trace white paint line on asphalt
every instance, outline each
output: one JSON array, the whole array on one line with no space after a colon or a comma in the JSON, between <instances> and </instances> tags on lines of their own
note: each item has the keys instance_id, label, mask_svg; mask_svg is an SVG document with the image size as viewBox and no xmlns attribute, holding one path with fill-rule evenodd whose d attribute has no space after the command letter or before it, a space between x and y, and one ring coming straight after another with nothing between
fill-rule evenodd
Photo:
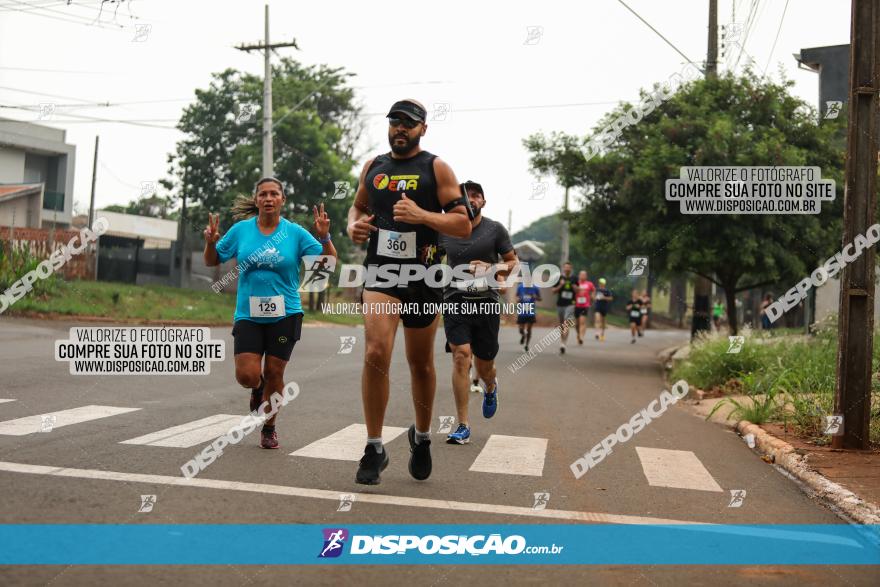
<instances>
[{"instance_id":1,"label":"white paint line on asphalt","mask_svg":"<svg viewBox=\"0 0 880 587\"><path fill-rule=\"evenodd\" d=\"M492 434L471 466L469 471L519 475L542 476L548 440L543 438L537 438L497 435Z\"/></svg>"},{"instance_id":2,"label":"white paint line on asphalt","mask_svg":"<svg viewBox=\"0 0 880 587\"><path fill-rule=\"evenodd\" d=\"M52 424L52 429L139 410L142 408L126 408L97 405L87 405L82 407L26 417L0 422L0 435L21 436L40 432L44 421Z\"/></svg>"},{"instance_id":3,"label":"white paint line on asphalt","mask_svg":"<svg viewBox=\"0 0 880 587\"><path fill-rule=\"evenodd\" d=\"M238 424L245 417L241 415L218 414L177 426L172 427L153 433L120 442L122 444L131 444L183 448L189 448L201 444L210 442L217 438L226 434L230 429Z\"/></svg>"},{"instance_id":4,"label":"white paint line on asphalt","mask_svg":"<svg viewBox=\"0 0 880 587\"><path fill-rule=\"evenodd\" d=\"M322 438L310 444L291 453L290 456L296 456L351 461L358 461L362 457L367 437L366 425L362 424L353 424L328 436ZM383 426L383 444L388 444L406 431L406 428Z\"/></svg>"},{"instance_id":5,"label":"white paint line on asphalt","mask_svg":"<svg viewBox=\"0 0 880 587\"><path fill-rule=\"evenodd\" d=\"M640 447L635 447L649 485L654 486L719 492L723 491L695 454L691 451L674 450Z\"/></svg>"},{"instance_id":6,"label":"white paint line on asphalt","mask_svg":"<svg viewBox=\"0 0 880 587\"><path fill-rule=\"evenodd\" d=\"M369 503L379 505L412 507L459 512L468 512L611 524L691 524L708 525L703 523L650 517L550 509L538 510L528 507L489 504L397 496L357 493L347 490L327 490L245 482L219 480L196 477L188 479L183 477L119 472L34 465L0 461L0 472L20 473L82 479L103 480L196 488L227 490L328 500L338 503L340 494L353 494L357 504Z\"/></svg>"},{"instance_id":7,"label":"white paint line on asphalt","mask_svg":"<svg viewBox=\"0 0 880 587\"><path fill-rule=\"evenodd\" d=\"M16 399L0 399L0 403L12 402L17 401Z\"/></svg>"}]
</instances>

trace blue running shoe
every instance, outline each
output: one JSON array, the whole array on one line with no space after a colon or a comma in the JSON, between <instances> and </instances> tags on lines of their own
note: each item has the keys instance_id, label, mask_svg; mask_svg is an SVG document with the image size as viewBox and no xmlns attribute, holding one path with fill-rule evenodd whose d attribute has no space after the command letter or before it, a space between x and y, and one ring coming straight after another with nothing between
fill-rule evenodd
<instances>
[{"instance_id":1,"label":"blue running shoe","mask_svg":"<svg viewBox=\"0 0 880 587\"><path fill-rule=\"evenodd\" d=\"M490 392L484 392L482 406L482 411L484 418L491 418L496 414L498 403L498 384L496 380L493 390Z\"/></svg>"},{"instance_id":2,"label":"blue running shoe","mask_svg":"<svg viewBox=\"0 0 880 587\"><path fill-rule=\"evenodd\" d=\"M447 437L447 444L465 444L469 442L470 436L470 428L461 422L454 433L450 433Z\"/></svg>"}]
</instances>

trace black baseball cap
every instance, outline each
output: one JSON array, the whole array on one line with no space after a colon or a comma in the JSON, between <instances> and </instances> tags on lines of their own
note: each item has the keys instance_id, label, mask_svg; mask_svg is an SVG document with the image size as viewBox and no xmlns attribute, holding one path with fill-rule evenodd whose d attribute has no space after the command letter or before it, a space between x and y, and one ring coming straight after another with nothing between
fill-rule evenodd
<instances>
[{"instance_id":1,"label":"black baseball cap","mask_svg":"<svg viewBox=\"0 0 880 587\"><path fill-rule=\"evenodd\" d=\"M402 100L394 103L388 113L387 117L393 117L394 114L403 114L415 121L424 123L426 119L426 110L418 104L409 100Z\"/></svg>"},{"instance_id":2,"label":"black baseball cap","mask_svg":"<svg viewBox=\"0 0 880 587\"><path fill-rule=\"evenodd\" d=\"M465 189L472 188L479 192L481 196L485 199L485 195L482 186L478 183L471 180L466 180L462 185Z\"/></svg>"}]
</instances>

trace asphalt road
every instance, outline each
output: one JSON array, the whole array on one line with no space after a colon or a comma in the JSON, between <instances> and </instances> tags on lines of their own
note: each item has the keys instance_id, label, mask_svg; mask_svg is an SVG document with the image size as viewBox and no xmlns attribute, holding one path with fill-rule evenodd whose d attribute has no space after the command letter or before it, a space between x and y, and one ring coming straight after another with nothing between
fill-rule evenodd
<instances>
[{"instance_id":1,"label":"asphalt road","mask_svg":"<svg viewBox=\"0 0 880 587\"><path fill-rule=\"evenodd\" d=\"M306 327L285 378L298 383L302 392L278 417L279 451L260 450L258 432L229 448L196 479L218 481L211 486L178 486L169 481L206 443L185 447L160 445L175 432L155 433L220 414L245 415L249 394L234 382L232 360L214 364L207 376L70 376L67 363L54 361L54 341L67 338L69 323L0 318L0 399L16 400L0 404L0 523L303 524L480 523L484 524L665 521L737 524L835 524L843 521L754 454L738 436L675 405L578 480L569 465L655 399L665 387L656 352L687 339L683 331L652 331L631 346L628 331L612 330L603 344L590 337L582 347L570 343L564 356L553 343L514 374L507 368L521 355L516 329L503 328L498 363L500 390L499 413L490 421L479 416L479 394L471 394L472 442L464 446L445 445L437 417L455 414L450 382L451 362L439 333L435 348L438 382L433 443L434 473L427 482L415 482L407 472L408 445L404 434L385 442L392 462L376 488L354 484L357 461L328 458L340 443L325 439L363 421L360 396L363 331L353 327ZM556 567L506 566L288 567L229 565L218 567L104 567L84 566L0 567L0 583L7 585L119 585L202 584L222 585L379 583L432 585L471 580L489 584L564 584L655 585L760 583L786 585L880 585L880 569L875 567L635 566ZM4 434L4 422L91 405L138 409L39 432ZM400 333L391 372L391 395L385 426L405 429L413 422L408 376ZM357 338L351 354L339 354L341 336ZM741 507L730 507L730 489L747 491ZM356 494L350 511L337 511L341 494ZM224 339L231 353L230 328L214 328L211 337ZM151 512L138 512L144 494L157 496ZM536 492L550 493L545 511L533 507ZM512 443L513 458L503 461L505 443ZM278 545L252 543L241 548L274 548ZM651 467L651 459L679 458ZM548 330L536 329L532 347ZM123 443L146 436L147 444ZM289 454L306 447L311 456ZM74 473L59 477L57 467Z\"/></svg>"}]
</instances>

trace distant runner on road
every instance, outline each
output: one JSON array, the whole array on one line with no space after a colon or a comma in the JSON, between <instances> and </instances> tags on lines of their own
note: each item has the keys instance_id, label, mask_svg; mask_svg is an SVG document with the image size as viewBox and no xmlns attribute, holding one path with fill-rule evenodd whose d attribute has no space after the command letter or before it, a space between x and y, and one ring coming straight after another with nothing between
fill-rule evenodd
<instances>
[{"instance_id":1,"label":"distant runner on road","mask_svg":"<svg viewBox=\"0 0 880 587\"><path fill-rule=\"evenodd\" d=\"M631 334L631 344L635 344L637 334L641 335L639 331L642 318L642 299L638 291L633 288L630 301L626 304L626 308L629 319Z\"/></svg>"},{"instance_id":2,"label":"distant runner on road","mask_svg":"<svg viewBox=\"0 0 880 587\"><path fill-rule=\"evenodd\" d=\"M470 265L474 278L462 281L453 280L444 292L444 302L455 305L453 310L443 312L444 328L447 340L447 350L453 354L453 368L452 383L459 427L446 438L448 444L465 444L469 442L471 431L468 414L469 372L472 360L484 385L482 411L484 418L493 418L498 406L498 386L494 361L499 349L498 338L500 326L500 297L497 288L488 283L486 274L490 269L495 268L495 281L502 282L518 262L508 233L502 224L483 216L481 212L486 202L482 185L469 180L463 184L474 215L471 235L465 239L441 236L440 243L447 253L447 264L451 266Z\"/></svg>"},{"instance_id":3,"label":"distant runner on road","mask_svg":"<svg viewBox=\"0 0 880 587\"><path fill-rule=\"evenodd\" d=\"M641 295L642 304L640 309L641 313L641 318L638 335L640 337L644 336L645 331L649 323L651 306L651 299L647 290L644 290Z\"/></svg>"},{"instance_id":4,"label":"distant runner on road","mask_svg":"<svg viewBox=\"0 0 880 587\"><path fill-rule=\"evenodd\" d=\"M469 202L461 194L459 182L448 164L420 147L420 139L427 131L425 107L416 100L406 99L394 103L388 113L388 142L392 150L367 161L362 170L354 203L349 211L347 233L355 244L368 243L365 267L391 269L392 279L398 280L406 265L419 264L426 267L439 263L441 252L438 247L439 233L466 239L471 233ZM425 480L431 475L430 429L436 384L433 350L438 321L436 311L430 314L430 305L442 302L442 291L420 280L403 285L380 278L366 284L363 292L365 343L364 365L361 384L363 405L368 439L356 476L356 483L372 485L380 483L380 474L388 465L389 459L382 441L382 432L389 395L389 370L398 324L403 321L407 362L410 370L415 421L408 431L410 449L409 472L416 480ZM370 311L378 305L395 307L405 306L390 313ZM411 304L418 306L414 311L408 311Z\"/></svg>"},{"instance_id":5,"label":"distant runner on road","mask_svg":"<svg viewBox=\"0 0 880 587\"><path fill-rule=\"evenodd\" d=\"M613 300L613 295L610 289L606 289L606 278L600 278L598 282L598 288L596 292L596 299L594 312L595 318L595 326L598 331L595 337L598 340L605 341L606 317L610 309L610 305Z\"/></svg>"},{"instance_id":6,"label":"distant runner on road","mask_svg":"<svg viewBox=\"0 0 880 587\"><path fill-rule=\"evenodd\" d=\"M580 270L578 277L577 289L575 301L575 318L577 322L577 334L578 344L582 346L588 324L588 314L596 289L594 284L588 280L588 274L586 270Z\"/></svg>"},{"instance_id":7,"label":"distant runner on road","mask_svg":"<svg viewBox=\"0 0 880 587\"><path fill-rule=\"evenodd\" d=\"M263 178L256 184L254 197L237 199L232 215L241 221L235 223L221 239L219 229L219 215L209 214L209 221L204 233L205 242L204 259L207 266L216 266L233 258L237 260L240 269L233 332L236 381L243 386L251 389L250 410L254 412L275 393L281 393L284 387L283 376L294 347L300 337L303 315L299 292L300 282L300 263L305 255L327 255L335 258L337 254L329 233L330 220L322 204L313 208L316 239L300 226L281 217L286 199L281 182L274 178ZM277 412L263 424L260 447L272 450L279 447L275 425Z\"/></svg>"},{"instance_id":8,"label":"distant runner on road","mask_svg":"<svg viewBox=\"0 0 880 587\"><path fill-rule=\"evenodd\" d=\"M560 347L560 355L565 353L570 326L572 325L575 312L574 309L575 293L577 290L577 283L572 274L572 264L566 261L563 265L561 274L553 287L552 292L557 294L557 314L561 330Z\"/></svg>"},{"instance_id":9,"label":"distant runner on road","mask_svg":"<svg viewBox=\"0 0 880 587\"><path fill-rule=\"evenodd\" d=\"M517 303L521 304L517 319L520 336L520 344L524 344L524 351L528 353L532 332L532 328L536 320L537 302L541 301L540 289L532 284L529 277L524 277L524 281L519 284L516 291Z\"/></svg>"}]
</instances>

